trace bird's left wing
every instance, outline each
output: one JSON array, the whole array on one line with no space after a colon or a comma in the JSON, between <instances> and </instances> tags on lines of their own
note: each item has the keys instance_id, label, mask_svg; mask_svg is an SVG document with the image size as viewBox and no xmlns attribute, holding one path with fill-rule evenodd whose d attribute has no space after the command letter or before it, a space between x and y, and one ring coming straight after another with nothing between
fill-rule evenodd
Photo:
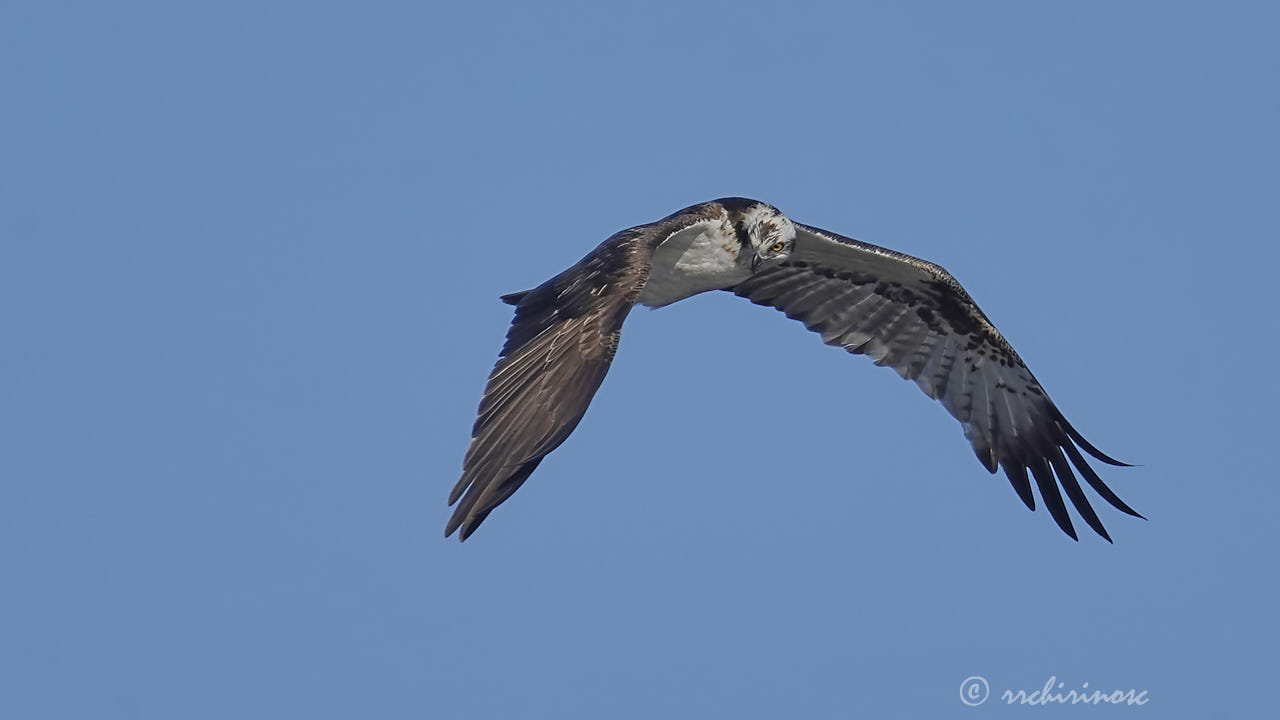
<instances>
[{"instance_id":1,"label":"bird's left wing","mask_svg":"<svg viewBox=\"0 0 1280 720\"><path fill-rule=\"evenodd\" d=\"M914 380L927 395L938 400L961 423L979 461L993 474L1001 466L1026 507L1034 510L1030 473L1050 514L1065 533L1077 538L1058 488L1059 484L1085 521L1102 537L1110 539L1072 472L1072 464L1096 492L1121 511L1138 516L1106 486L1081 455L1080 448L1107 464L1124 465L1095 449L1064 418L1022 360L954 278L937 264L798 223L795 247L787 260L762 270L731 290L757 304L775 307L820 334L824 342L873 358L877 365L893 367L903 378Z\"/></svg>"}]
</instances>

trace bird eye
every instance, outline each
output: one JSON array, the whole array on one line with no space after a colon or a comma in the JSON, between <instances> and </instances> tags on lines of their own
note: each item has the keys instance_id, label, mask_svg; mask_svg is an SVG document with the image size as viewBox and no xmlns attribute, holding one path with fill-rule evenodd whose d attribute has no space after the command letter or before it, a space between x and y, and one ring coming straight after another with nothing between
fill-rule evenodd
<instances>
[{"instance_id":1,"label":"bird eye","mask_svg":"<svg viewBox=\"0 0 1280 720\"><path fill-rule=\"evenodd\" d=\"M769 248L770 252L775 253L781 252L785 247L785 243L781 242L777 242Z\"/></svg>"}]
</instances>

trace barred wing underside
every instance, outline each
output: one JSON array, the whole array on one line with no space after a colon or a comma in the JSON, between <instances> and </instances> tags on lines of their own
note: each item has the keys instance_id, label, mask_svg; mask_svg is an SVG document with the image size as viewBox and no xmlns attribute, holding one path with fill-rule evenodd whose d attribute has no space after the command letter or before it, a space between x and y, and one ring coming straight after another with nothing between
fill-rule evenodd
<instances>
[{"instance_id":1,"label":"barred wing underside","mask_svg":"<svg viewBox=\"0 0 1280 720\"><path fill-rule=\"evenodd\" d=\"M1064 418L1022 360L953 277L936 264L798 223L795 247L789 258L760 272L730 290L758 304L775 307L820 335L825 343L873 358L877 365L893 367L903 378L915 381L926 394L939 401L960 423L979 460L992 474L1002 467L1021 500L1033 511L1032 477L1051 516L1068 536L1077 537L1065 507L1059 485L1086 523L1102 537L1111 540L1077 480L1073 467L1098 494L1122 512L1141 517L1114 494L1087 463L1080 450L1107 464L1124 465L1091 446Z\"/></svg>"}]
</instances>

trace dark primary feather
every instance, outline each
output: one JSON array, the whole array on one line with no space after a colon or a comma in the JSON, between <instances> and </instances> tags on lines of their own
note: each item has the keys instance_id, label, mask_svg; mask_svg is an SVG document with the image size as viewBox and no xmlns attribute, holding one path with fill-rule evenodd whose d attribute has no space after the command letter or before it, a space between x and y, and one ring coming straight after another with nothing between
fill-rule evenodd
<instances>
[{"instance_id":1,"label":"dark primary feather","mask_svg":"<svg viewBox=\"0 0 1280 720\"><path fill-rule=\"evenodd\" d=\"M872 357L877 365L893 367L904 379L910 379L960 421L979 461L992 473L1002 466L1019 498L1033 511L1032 477L1051 516L1065 533L1076 538L1059 486L1089 526L1102 537L1111 540L1072 472L1072 465L1095 491L1120 511L1141 518L1103 483L1078 450L1077 445L1105 464L1124 465L1094 448L1068 423L1023 362L959 283L939 265L798 223L795 249L787 260L766 268L731 290L755 303L775 307L819 334L826 343Z\"/></svg>"}]
</instances>

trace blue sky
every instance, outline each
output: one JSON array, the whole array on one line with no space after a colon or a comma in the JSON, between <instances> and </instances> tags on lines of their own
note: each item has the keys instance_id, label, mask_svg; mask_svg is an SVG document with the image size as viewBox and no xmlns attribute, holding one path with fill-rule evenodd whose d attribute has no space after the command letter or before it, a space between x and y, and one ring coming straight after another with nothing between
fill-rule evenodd
<instances>
[{"instance_id":1,"label":"blue sky","mask_svg":"<svg viewBox=\"0 0 1280 720\"><path fill-rule=\"evenodd\" d=\"M1173 3L519 3L122 3L20 3L0 19L0 327L0 716L8 718L687 717L1255 717L1271 714L1277 632L1275 429L1277 328L1272 314L1280 183L1277 11L1265 4ZM761 197L799 220L937 261L955 274L1009 338L1072 422L1101 449L1140 466L1105 470L1103 476L1148 522L1097 506L1116 544L1086 535L1076 544L978 465L953 419L897 375L828 347L783 316L720 292L629 318L618 358L580 429L465 545L441 537L476 407L511 314L496 296L537 285L615 231L724 194ZM1007 707L999 693L1040 688L1053 676L1065 686L1147 691L1144 707ZM972 675L987 679L992 698L975 709L960 703L960 683Z\"/></svg>"}]
</instances>

